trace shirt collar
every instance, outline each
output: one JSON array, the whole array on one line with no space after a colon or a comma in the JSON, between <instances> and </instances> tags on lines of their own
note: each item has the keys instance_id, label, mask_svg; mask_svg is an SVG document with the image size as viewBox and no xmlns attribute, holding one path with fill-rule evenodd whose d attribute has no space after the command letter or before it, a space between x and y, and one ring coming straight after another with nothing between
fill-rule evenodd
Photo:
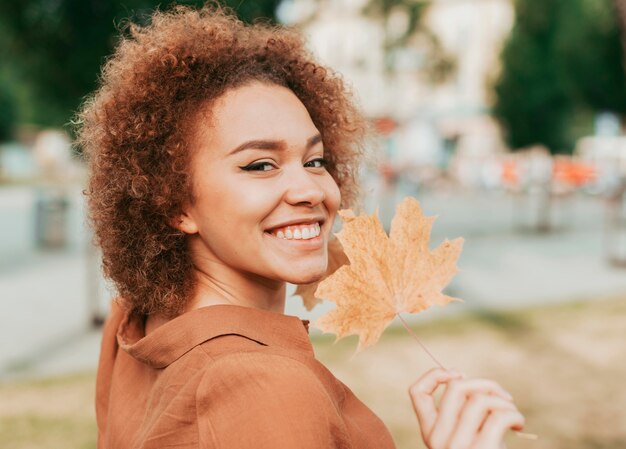
<instances>
[{"instance_id":1,"label":"shirt collar","mask_svg":"<svg viewBox=\"0 0 626 449\"><path fill-rule=\"evenodd\" d=\"M308 333L308 320L301 320L297 317L254 308L234 305L213 305L189 311L171 320L155 329L149 335L145 335L145 317L126 314L120 323L117 334L117 340L120 347L134 358L154 368L164 368L198 345L221 335L240 335L268 346L313 353Z\"/></svg>"}]
</instances>

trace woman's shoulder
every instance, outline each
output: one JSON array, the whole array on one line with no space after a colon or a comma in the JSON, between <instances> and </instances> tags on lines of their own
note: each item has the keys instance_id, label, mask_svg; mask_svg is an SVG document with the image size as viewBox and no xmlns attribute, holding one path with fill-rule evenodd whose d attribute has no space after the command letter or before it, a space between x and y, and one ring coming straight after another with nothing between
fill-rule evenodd
<instances>
[{"instance_id":1,"label":"woman's shoulder","mask_svg":"<svg viewBox=\"0 0 626 449\"><path fill-rule=\"evenodd\" d=\"M329 401L334 403L341 402L344 393L341 385L319 361L311 353L274 346L265 345L246 336L238 335L224 335L200 344L198 348L207 357L202 369L202 380L198 385L199 394L221 394L220 388L226 386L240 390L249 390L247 394L262 395L273 395L276 389L281 389L283 393L290 390L297 391L299 398L308 395L323 396ZM285 398L292 397L288 393Z\"/></svg>"},{"instance_id":2,"label":"woman's shoulder","mask_svg":"<svg viewBox=\"0 0 626 449\"><path fill-rule=\"evenodd\" d=\"M255 378L256 384L265 388L273 384L287 387L296 383L301 386L308 384L313 389L318 389L323 386L323 382L319 379L318 367L319 363L311 356L297 351L287 350L283 348L267 346L248 337L239 335L226 335L198 346L209 359L203 369L203 377L209 379L228 378L230 382L244 381L252 377Z\"/></svg>"},{"instance_id":3,"label":"woman's shoulder","mask_svg":"<svg viewBox=\"0 0 626 449\"><path fill-rule=\"evenodd\" d=\"M320 363L313 358L302 358L295 354L268 347L225 354L211 360L203 371L196 393L195 401L199 424L203 431L217 439L227 438L225 447L317 448L321 447L392 448L393 442L388 431L380 419L361 402ZM241 429L240 423L246 423L245 430Z\"/></svg>"},{"instance_id":4,"label":"woman's shoulder","mask_svg":"<svg viewBox=\"0 0 626 449\"><path fill-rule=\"evenodd\" d=\"M212 359L205 367L197 389L196 398L198 413L219 421L232 407L256 417L265 414L272 416L274 420L285 420L285 424L296 414L306 413L308 419L313 421L328 420L330 415L341 421L340 401L333 388L329 389L325 381L307 361L296 356L269 348L263 350L240 351L221 355Z\"/></svg>"}]
</instances>

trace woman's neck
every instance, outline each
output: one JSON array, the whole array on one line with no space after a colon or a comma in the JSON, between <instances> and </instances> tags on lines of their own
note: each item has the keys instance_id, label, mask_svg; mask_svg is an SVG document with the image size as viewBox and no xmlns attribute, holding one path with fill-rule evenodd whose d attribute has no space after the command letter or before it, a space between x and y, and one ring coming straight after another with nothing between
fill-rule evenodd
<instances>
[{"instance_id":1,"label":"woman's neck","mask_svg":"<svg viewBox=\"0 0 626 449\"><path fill-rule=\"evenodd\" d=\"M273 280L236 270L205 251L200 241L196 240L191 254L196 282L195 288L184 309L183 313L208 306L224 304L255 308L284 314L286 282ZM145 329L147 334L168 321L168 318L160 314L152 314L147 317Z\"/></svg>"},{"instance_id":2,"label":"woman's neck","mask_svg":"<svg viewBox=\"0 0 626 449\"><path fill-rule=\"evenodd\" d=\"M185 309L187 311L207 306L219 304L230 304L261 309L280 313L284 313L286 285L284 281L271 280L254 274L237 269L215 256L212 251L198 235L188 241L196 282L196 287Z\"/></svg>"},{"instance_id":3,"label":"woman's neck","mask_svg":"<svg viewBox=\"0 0 626 449\"><path fill-rule=\"evenodd\" d=\"M209 271L206 264L200 267L196 266L195 271L197 283L193 294L186 306L183 313L208 306L224 304L256 308L280 313L284 313L286 286L285 282L272 281L235 272L223 266L212 264ZM157 314L147 316L144 331L148 334L170 320L164 316Z\"/></svg>"},{"instance_id":4,"label":"woman's neck","mask_svg":"<svg viewBox=\"0 0 626 449\"><path fill-rule=\"evenodd\" d=\"M185 310L188 311L207 306L219 304L228 304L256 308L284 314L286 283L282 281L272 281L248 274L237 272L224 265L212 263L208 266L204 264L195 266L197 284L194 293Z\"/></svg>"}]
</instances>

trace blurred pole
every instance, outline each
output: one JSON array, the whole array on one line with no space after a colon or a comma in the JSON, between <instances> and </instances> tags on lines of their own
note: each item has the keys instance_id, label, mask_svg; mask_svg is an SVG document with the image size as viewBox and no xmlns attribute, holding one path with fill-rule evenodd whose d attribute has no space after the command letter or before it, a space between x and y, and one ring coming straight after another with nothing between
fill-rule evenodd
<instances>
[{"instance_id":1,"label":"blurred pole","mask_svg":"<svg viewBox=\"0 0 626 449\"><path fill-rule=\"evenodd\" d=\"M513 199L514 203L513 212L513 220L518 231L526 231L538 233L549 233L553 228L553 221L552 216L553 206L553 198L550 184L532 184L520 192L513 192Z\"/></svg>"},{"instance_id":2,"label":"blurred pole","mask_svg":"<svg viewBox=\"0 0 626 449\"><path fill-rule=\"evenodd\" d=\"M98 249L94 244L92 238L89 238L86 244L86 284L87 288L86 290L88 305L89 321L93 327L100 327L104 322L106 317L101 309L100 266L100 257Z\"/></svg>"},{"instance_id":3,"label":"blurred pole","mask_svg":"<svg viewBox=\"0 0 626 449\"><path fill-rule=\"evenodd\" d=\"M67 233L69 206L69 201L66 193L64 189L52 186L48 186L44 188L38 188L36 193L35 212L35 239L38 248L45 249L64 249L67 245Z\"/></svg>"},{"instance_id":4,"label":"blurred pole","mask_svg":"<svg viewBox=\"0 0 626 449\"><path fill-rule=\"evenodd\" d=\"M539 233L547 233L561 228L561 220L559 220L563 214L557 214L556 206L563 207L562 198L555 194L553 183L553 171L554 163L548 149L543 146L534 146L517 153L523 160L524 168L519 191L514 192L513 199L513 217L514 225L518 230Z\"/></svg>"},{"instance_id":5,"label":"blurred pole","mask_svg":"<svg viewBox=\"0 0 626 449\"><path fill-rule=\"evenodd\" d=\"M606 221L607 226L606 233L605 250L608 261L615 266L622 267L626 267L626 178L622 178L620 183L607 198Z\"/></svg>"}]
</instances>

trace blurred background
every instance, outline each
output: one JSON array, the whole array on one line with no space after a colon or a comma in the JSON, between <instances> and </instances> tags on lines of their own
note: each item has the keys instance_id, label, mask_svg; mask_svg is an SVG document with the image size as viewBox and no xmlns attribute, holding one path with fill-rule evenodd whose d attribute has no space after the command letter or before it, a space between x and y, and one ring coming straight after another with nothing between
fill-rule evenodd
<instances>
[{"instance_id":1,"label":"blurred background","mask_svg":"<svg viewBox=\"0 0 626 449\"><path fill-rule=\"evenodd\" d=\"M465 248L459 263L461 270L446 292L465 301L408 318L424 343L447 365L473 375L494 378L510 390L528 419L527 430L541 436L536 442L511 437L510 448L626 448L626 287L626 0L234 0L225 2L246 22L260 17L301 28L318 58L343 74L378 133L378 143L362 170L365 211L376 211L387 227L397 204L405 196L417 197L427 215L437 215L432 238L433 248L446 238L465 237ZM100 332L114 290L101 276L98 250L92 246L82 192L87 176L83 159L72 148L72 117L82 100L95 88L99 69L128 20L146 24L157 0L25 0L0 2L0 447L93 448L96 440L93 401ZM391 429L399 449L421 447L419 431L405 390L431 363L416 343L395 322L376 346L353 358L355 338L333 344L333 337L311 332L318 357L381 417ZM286 312L311 320L333 307L329 302L307 312L298 298L289 299Z\"/></svg>"}]
</instances>

